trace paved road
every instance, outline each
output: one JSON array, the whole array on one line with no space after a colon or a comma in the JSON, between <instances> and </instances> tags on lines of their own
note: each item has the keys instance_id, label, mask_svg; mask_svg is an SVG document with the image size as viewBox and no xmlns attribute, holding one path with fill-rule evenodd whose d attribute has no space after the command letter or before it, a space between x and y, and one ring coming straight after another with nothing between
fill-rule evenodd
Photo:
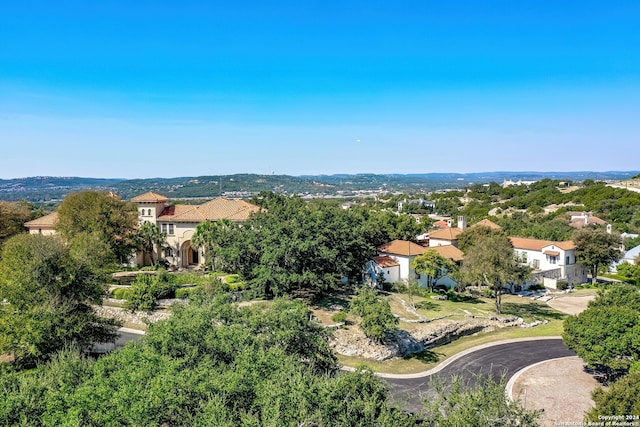
<instances>
[{"instance_id":1,"label":"paved road","mask_svg":"<svg viewBox=\"0 0 640 427\"><path fill-rule=\"evenodd\" d=\"M134 340L139 341L143 334L139 333L129 332L125 330L119 330L120 337L115 341L115 347L113 343L98 343L94 344L92 351L94 353L104 353L118 349L124 347L127 342Z\"/></svg>"},{"instance_id":2,"label":"paved road","mask_svg":"<svg viewBox=\"0 0 640 427\"><path fill-rule=\"evenodd\" d=\"M465 355L450 364L440 371L428 377L405 379L397 379L383 378L390 386L394 401L412 412L418 412L422 406L422 400L434 394L433 388L429 385L434 379L449 384L453 378L458 377L471 386L475 384L475 378L478 374L489 375L498 381L503 373L507 380L522 368L544 360L576 355L573 351L568 350L564 345L561 339L546 339L542 340L514 342L484 348Z\"/></svg>"}]
</instances>

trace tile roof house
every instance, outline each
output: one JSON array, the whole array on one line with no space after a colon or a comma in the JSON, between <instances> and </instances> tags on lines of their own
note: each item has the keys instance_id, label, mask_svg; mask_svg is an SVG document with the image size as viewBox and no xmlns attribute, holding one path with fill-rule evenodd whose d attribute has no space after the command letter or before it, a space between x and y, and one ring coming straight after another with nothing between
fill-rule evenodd
<instances>
[{"instance_id":1,"label":"tile roof house","mask_svg":"<svg viewBox=\"0 0 640 427\"><path fill-rule=\"evenodd\" d=\"M542 283L547 287L555 288L557 285L557 281L565 281L570 285L576 285L587 281L587 273L586 269L583 265L578 263L575 251L575 244L571 241L566 241L558 242L526 238L511 237L511 241L513 245L515 253L521 263L528 265L533 268L534 280L537 283Z\"/></svg>"},{"instance_id":2,"label":"tile roof house","mask_svg":"<svg viewBox=\"0 0 640 427\"><path fill-rule=\"evenodd\" d=\"M594 216L587 212L570 212L566 213L570 216L570 225L575 228L582 228L588 225L606 225L606 221L605 221L598 217Z\"/></svg>"},{"instance_id":3,"label":"tile roof house","mask_svg":"<svg viewBox=\"0 0 640 427\"><path fill-rule=\"evenodd\" d=\"M192 247L190 240L194 233L198 224L205 221L213 221L225 219L235 222L244 222L254 213L260 211L259 207L245 201L221 198L217 198L199 205L168 204L169 198L153 192L147 192L131 199L131 202L137 204L139 223L150 222L158 226L167 236L167 248L164 253L164 258L172 265L176 267L182 267L202 265L204 261L201 249ZM57 217L56 212L25 223L30 233L54 234ZM142 254L137 254L136 258L138 265L144 265Z\"/></svg>"},{"instance_id":4,"label":"tile roof house","mask_svg":"<svg viewBox=\"0 0 640 427\"><path fill-rule=\"evenodd\" d=\"M50 235L55 234L55 227L58 217L57 212L53 212L42 217L26 222L24 225L29 231L30 234L37 234Z\"/></svg>"},{"instance_id":5,"label":"tile roof house","mask_svg":"<svg viewBox=\"0 0 640 427\"><path fill-rule=\"evenodd\" d=\"M157 225L167 236L167 248L164 254L164 259L174 266L183 267L202 265L204 260L202 249L191 247L191 240L198 224L206 221L229 220L235 222L244 222L254 213L261 209L257 206L242 200L219 198L214 199L199 205L167 204L170 199L157 193L149 192L133 198L130 200L138 205L139 219L140 223L145 222L151 222ZM138 254L138 263L142 264L141 254Z\"/></svg>"},{"instance_id":6,"label":"tile roof house","mask_svg":"<svg viewBox=\"0 0 640 427\"><path fill-rule=\"evenodd\" d=\"M450 259L459 265L463 259L463 253L458 249L451 245L435 247L425 247L409 241L403 240L395 240L377 248L379 255L367 264L366 269L366 274L371 280L375 281L379 275L383 275L383 280L390 283L399 282L407 282L410 280L415 280L420 284L425 287L427 286L427 277L417 274L410 266L411 262L418 256L430 250L434 250L444 257ZM445 275L435 285L448 287L455 286L455 282Z\"/></svg>"}]
</instances>

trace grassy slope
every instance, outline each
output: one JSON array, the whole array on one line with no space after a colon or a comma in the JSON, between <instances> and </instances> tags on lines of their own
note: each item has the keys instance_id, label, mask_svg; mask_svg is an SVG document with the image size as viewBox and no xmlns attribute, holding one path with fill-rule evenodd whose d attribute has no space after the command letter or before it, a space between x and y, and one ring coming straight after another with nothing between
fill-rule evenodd
<instances>
[{"instance_id":1,"label":"grassy slope","mask_svg":"<svg viewBox=\"0 0 640 427\"><path fill-rule=\"evenodd\" d=\"M562 334L562 321L567 316L553 309L543 302L506 294L503 298L503 308L501 316L513 315L521 317L528 322L536 320L548 320L547 324L542 325L531 328L509 327L492 332L478 334L461 338L449 344L434 348L402 358L397 358L379 362L357 357L338 356L340 363L347 366L360 366L365 365L376 372L393 373L400 374L421 372L432 368L444 360L462 351L479 345L506 339L545 336L558 336ZM485 316L495 315L495 306L492 299L480 298L462 302L444 301L436 301L419 297L414 297L415 304L426 300L427 310L419 309L418 314L430 319L447 316L452 319L465 317L466 311L478 316ZM408 319L415 317L408 313L396 299L390 296L393 312ZM418 327L417 324L401 322L400 329L409 330ZM395 294L403 299L408 300L408 296Z\"/></svg>"}]
</instances>

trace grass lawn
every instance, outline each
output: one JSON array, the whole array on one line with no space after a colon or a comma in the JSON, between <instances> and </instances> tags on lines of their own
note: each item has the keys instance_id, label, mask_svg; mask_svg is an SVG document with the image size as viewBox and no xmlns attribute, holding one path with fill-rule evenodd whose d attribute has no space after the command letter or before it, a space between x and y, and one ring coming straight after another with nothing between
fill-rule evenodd
<instances>
[{"instance_id":1,"label":"grass lawn","mask_svg":"<svg viewBox=\"0 0 640 427\"><path fill-rule=\"evenodd\" d=\"M464 350L483 344L507 339L544 336L558 336L562 334L562 320L553 320L546 324L531 328L511 327L492 332L463 337L449 344L437 347L401 358L396 358L380 362L358 357L349 357L338 355L339 362L343 365L355 367L366 366L376 372L402 374L416 373L431 369L444 360Z\"/></svg>"},{"instance_id":2,"label":"grass lawn","mask_svg":"<svg viewBox=\"0 0 640 427\"><path fill-rule=\"evenodd\" d=\"M507 339L544 336L558 336L562 334L562 323L566 315L555 310L544 302L514 295L502 295L502 310L499 317L514 316L520 317L529 323L538 320L548 320L546 324L530 328L524 328L517 326L503 328L499 330L460 338L451 343L401 358L396 358L380 362L358 357L337 356L341 364L355 367L364 365L377 372L402 374L421 372L432 368L444 360L464 350L483 344ZM446 317L450 319L463 318L469 313L479 317L496 316L494 299L480 297L463 298L459 301L445 300L435 300L414 296L414 300L418 308L417 313L429 319ZM392 296L386 296L390 303L393 312L403 317L409 317L401 303ZM420 324L400 322L400 328L409 331L421 328ZM596 290L587 289L576 292L576 296L593 294ZM396 296L408 300L408 295L394 294Z\"/></svg>"}]
</instances>

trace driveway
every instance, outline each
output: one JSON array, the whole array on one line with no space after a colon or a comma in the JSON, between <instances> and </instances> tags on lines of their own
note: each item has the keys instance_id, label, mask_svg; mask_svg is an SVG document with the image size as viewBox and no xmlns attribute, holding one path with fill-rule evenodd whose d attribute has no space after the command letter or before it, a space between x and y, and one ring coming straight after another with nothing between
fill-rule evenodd
<instances>
[{"instance_id":1,"label":"driveway","mask_svg":"<svg viewBox=\"0 0 640 427\"><path fill-rule=\"evenodd\" d=\"M450 384L453 378L459 378L466 384L473 386L477 375L488 375L497 380L504 374L505 380L509 380L518 371L530 365L546 360L576 355L573 351L567 349L560 338L551 338L526 341L519 341L485 347L468 353L458 358L437 372L427 376L416 378L384 378L390 387L393 401L411 412L419 412L422 407L422 400L434 395L434 389L430 384L434 380Z\"/></svg>"}]
</instances>

